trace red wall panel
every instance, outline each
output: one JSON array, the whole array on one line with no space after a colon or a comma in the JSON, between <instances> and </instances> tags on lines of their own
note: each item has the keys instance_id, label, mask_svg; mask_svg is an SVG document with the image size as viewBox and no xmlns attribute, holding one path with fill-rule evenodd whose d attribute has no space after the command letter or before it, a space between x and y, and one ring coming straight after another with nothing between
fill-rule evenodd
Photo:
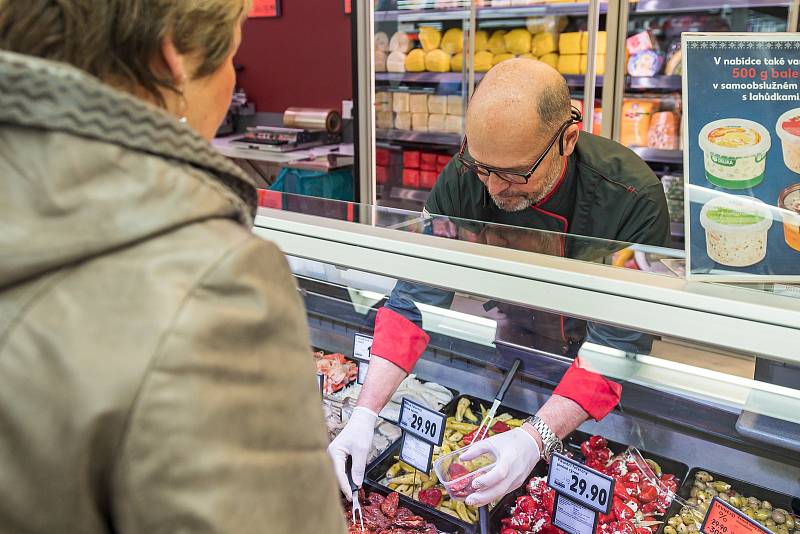
<instances>
[{"instance_id":1,"label":"red wall panel","mask_svg":"<svg viewBox=\"0 0 800 534\"><path fill-rule=\"evenodd\" d=\"M352 98L352 64L350 15L345 14L343 0L281 0L282 15L277 18L264 18L250 19L244 24L242 44L235 61L245 68L239 75L240 84L255 103L259 112L282 112L289 106L341 108L341 101Z\"/></svg>"}]
</instances>

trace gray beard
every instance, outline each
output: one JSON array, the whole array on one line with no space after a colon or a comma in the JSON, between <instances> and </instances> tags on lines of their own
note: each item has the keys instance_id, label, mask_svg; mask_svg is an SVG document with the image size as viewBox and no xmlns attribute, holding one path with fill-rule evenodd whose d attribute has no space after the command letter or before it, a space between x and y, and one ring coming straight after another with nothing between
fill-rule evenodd
<instances>
[{"instance_id":1,"label":"gray beard","mask_svg":"<svg viewBox=\"0 0 800 534\"><path fill-rule=\"evenodd\" d=\"M561 176L562 169L561 165L557 165L555 171L548 181L546 186L540 194L519 199L513 198L502 198L491 195L492 200L498 208L509 213L523 211L538 203L548 195L553 189Z\"/></svg>"}]
</instances>

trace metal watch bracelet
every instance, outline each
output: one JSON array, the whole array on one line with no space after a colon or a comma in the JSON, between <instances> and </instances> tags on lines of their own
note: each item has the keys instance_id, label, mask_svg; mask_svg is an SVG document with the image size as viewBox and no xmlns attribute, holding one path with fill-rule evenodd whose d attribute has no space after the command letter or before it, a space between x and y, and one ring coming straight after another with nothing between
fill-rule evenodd
<instances>
[{"instance_id":1,"label":"metal watch bracelet","mask_svg":"<svg viewBox=\"0 0 800 534\"><path fill-rule=\"evenodd\" d=\"M562 453L564 449L562 441L558 437L543 420L536 416L533 416L528 418L525 422L531 425L539 434L542 440L542 445L541 458L548 464L554 452Z\"/></svg>"}]
</instances>

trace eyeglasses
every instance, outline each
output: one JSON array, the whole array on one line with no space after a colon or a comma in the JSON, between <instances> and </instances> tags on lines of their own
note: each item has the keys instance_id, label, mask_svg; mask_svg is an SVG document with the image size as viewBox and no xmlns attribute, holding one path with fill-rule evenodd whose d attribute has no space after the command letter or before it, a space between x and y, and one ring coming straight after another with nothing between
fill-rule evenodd
<instances>
[{"instance_id":1,"label":"eyeglasses","mask_svg":"<svg viewBox=\"0 0 800 534\"><path fill-rule=\"evenodd\" d=\"M547 146L543 152L526 172L521 172L511 169L495 167L483 164L471 159L467 159L467 139L465 135L457 156L459 163L479 176L487 178L493 174L504 180L514 184L527 184L530 178L542 163L558 139L559 142L559 152L562 156L564 152L563 141L564 135L568 127L574 124L582 122L581 112L572 106L571 111L570 118L562 124L552 137Z\"/></svg>"}]
</instances>

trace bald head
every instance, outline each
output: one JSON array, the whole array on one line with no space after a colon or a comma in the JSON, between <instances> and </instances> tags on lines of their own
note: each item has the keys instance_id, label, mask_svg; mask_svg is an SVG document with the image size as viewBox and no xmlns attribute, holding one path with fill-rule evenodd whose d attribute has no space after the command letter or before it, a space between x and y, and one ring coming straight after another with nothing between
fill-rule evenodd
<instances>
[{"instance_id":1,"label":"bald head","mask_svg":"<svg viewBox=\"0 0 800 534\"><path fill-rule=\"evenodd\" d=\"M531 156L544 147L558 127L570 116L570 94L564 78L554 69L545 63L531 59L513 59L500 63L488 72L476 90L468 108L466 130L470 150L475 158L500 167L515 167L530 164Z\"/></svg>"}]
</instances>

